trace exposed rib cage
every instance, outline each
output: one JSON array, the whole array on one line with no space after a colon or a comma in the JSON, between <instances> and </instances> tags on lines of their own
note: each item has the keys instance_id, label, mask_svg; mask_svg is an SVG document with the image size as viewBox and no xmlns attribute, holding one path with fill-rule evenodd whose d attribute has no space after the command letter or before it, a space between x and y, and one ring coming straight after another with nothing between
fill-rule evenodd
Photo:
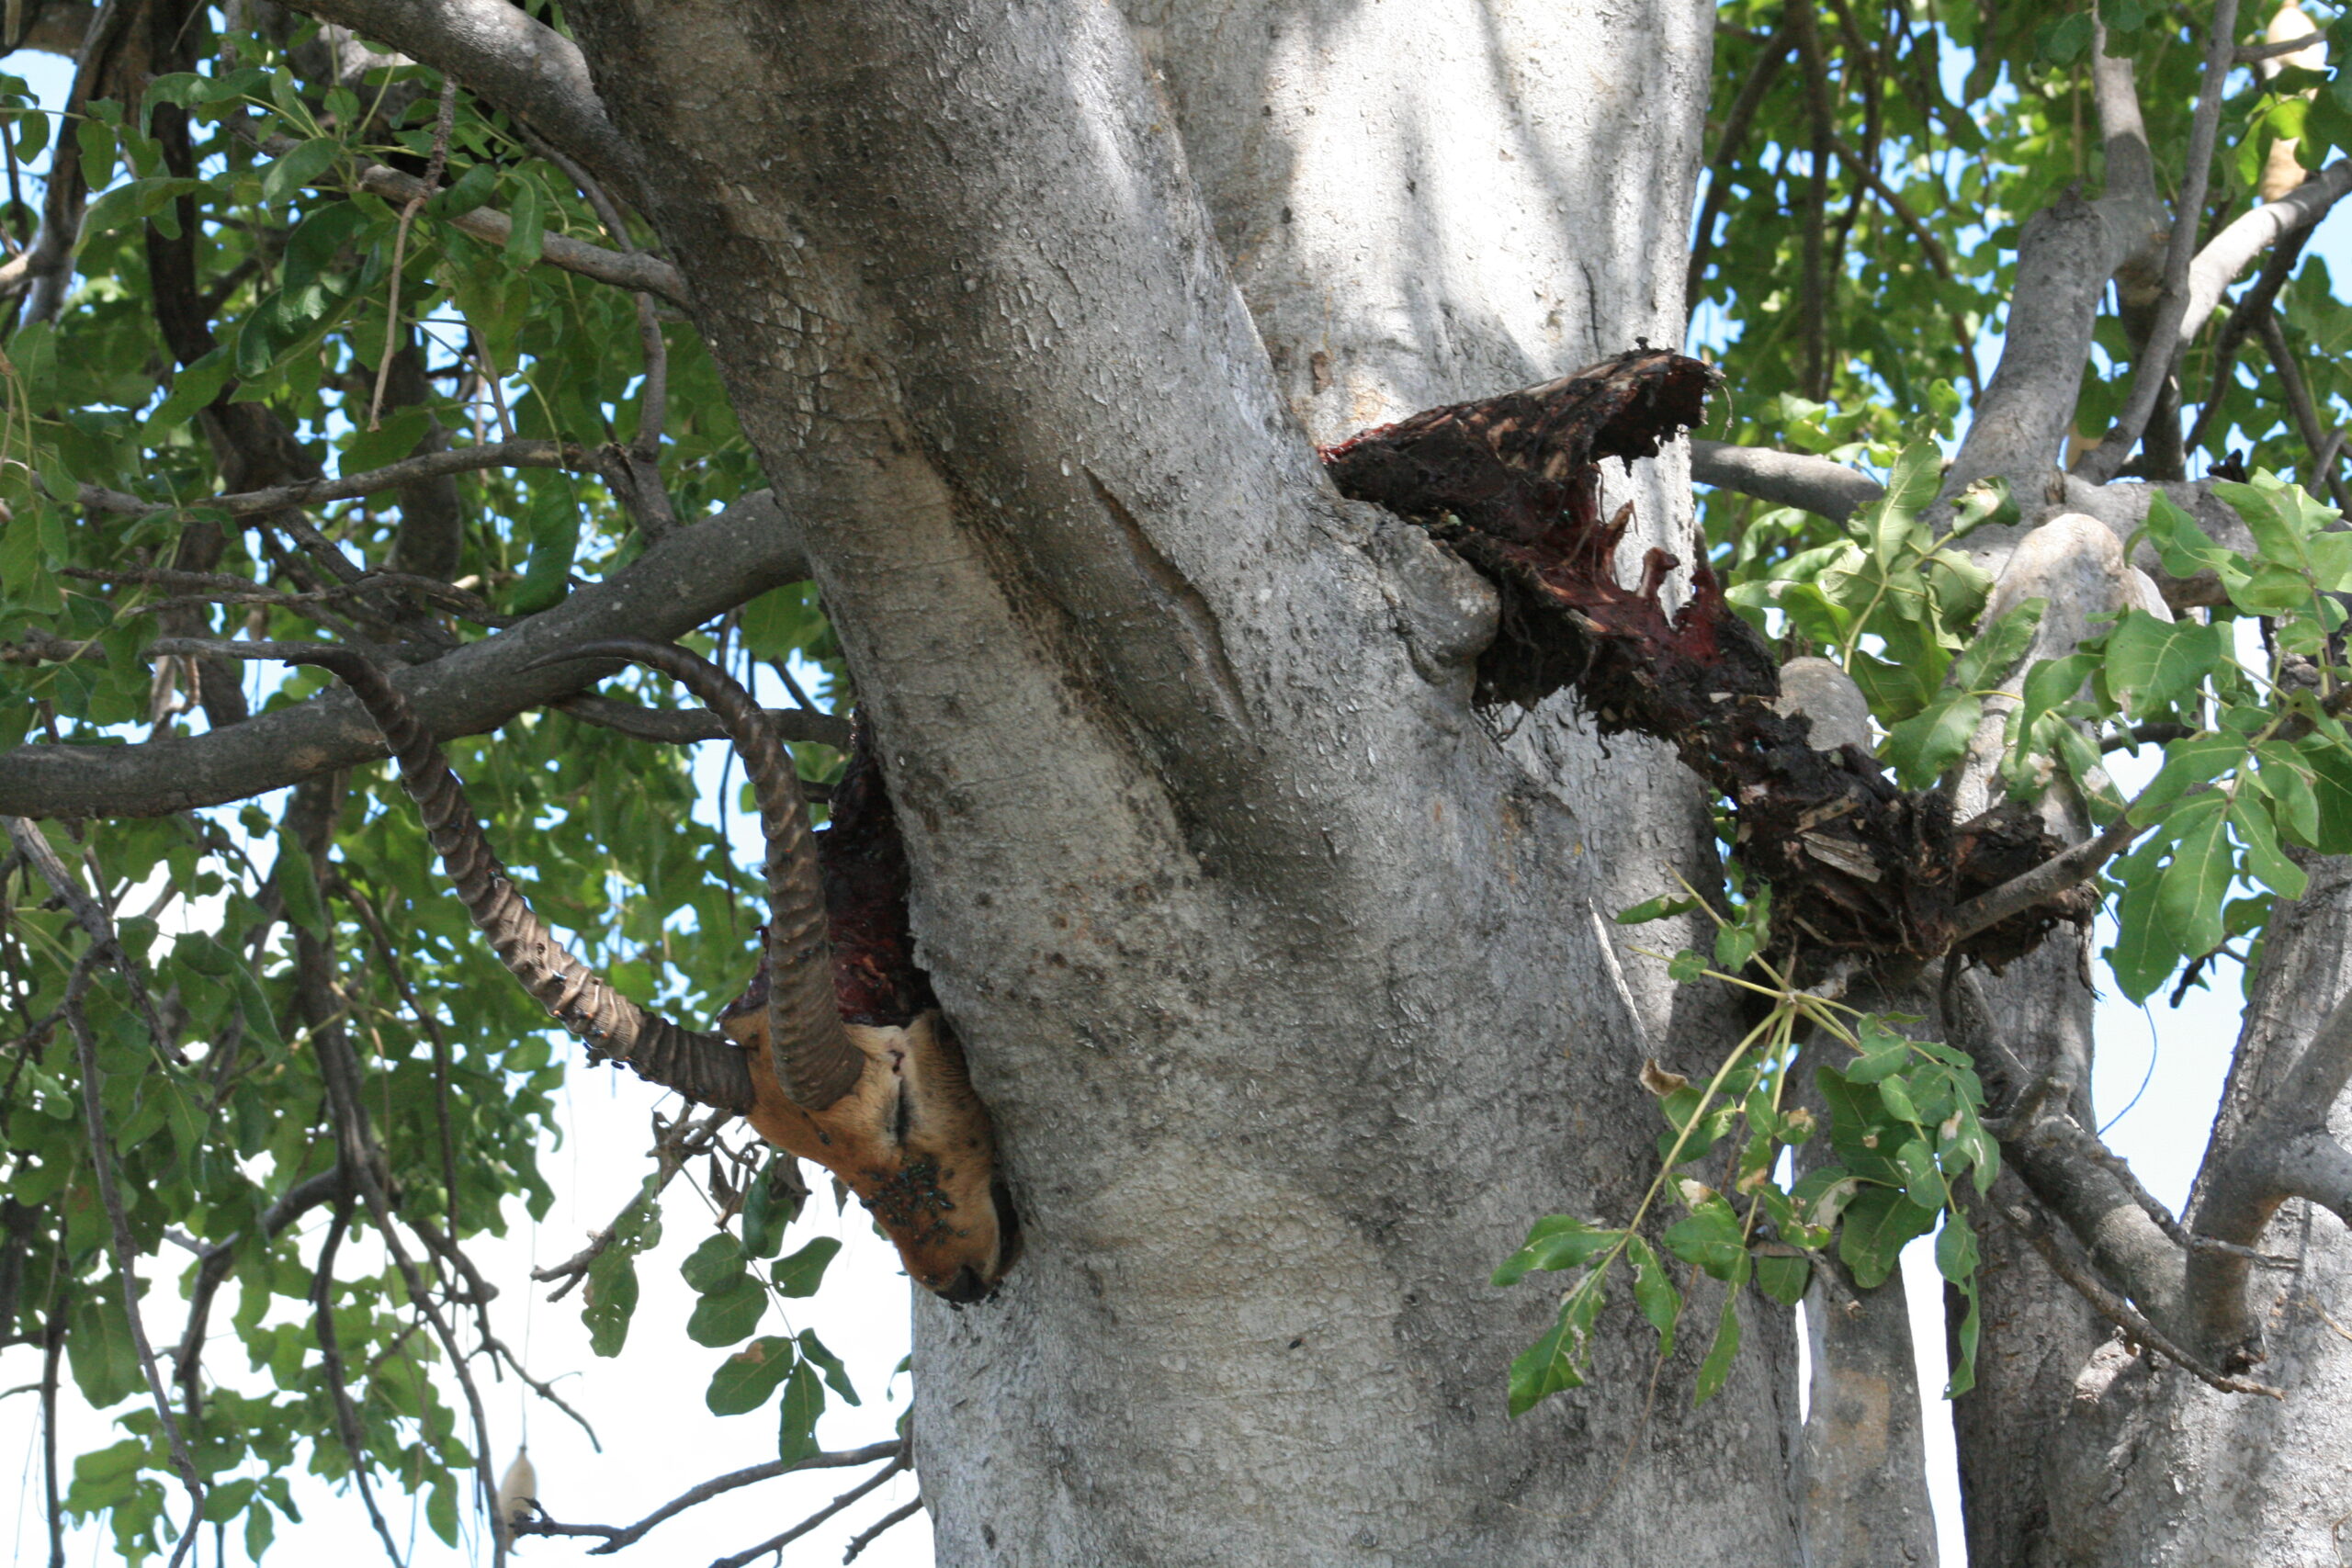
<instances>
[{"instance_id":1,"label":"exposed rib cage","mask_svg":"<svg viewBox=\"0 0 2352 1568\"><path fill-rule=\"evenodd\" d=\"M777 1079L788 1100L812 1111L824 1110L853 1089L865 1067L865 1057L848 1042L836 999L826 905L805 798L793 760L754 697L719 667L674 644L614 637L566 649L565 660L612 656L644 664L675 679L717 715L742 761L754 792L766 848L764 869L769 908L765 953L770 1033Z\"/></svg>"},{"instance_id":2,"label":"exposed rib cage","mask_svg":"<svg viewBox=\"0 0 2352 1568\"><path fill-rule=\"evenodd\" d=\"M398 764L403 786L418 806L428 835L473 923L485 934L504 966L594 1056L623 1060L640 1076L703 1104L741 1113L750 1110L755 1099L751 1074L741 1051L721 1035L685 1029L621 996L560 942L515 888L437 744L399 691L371 660L351 649L323 644L255 643L253 655L325 668L350 688L381 730Z\"/></svg>"}]
</instances>

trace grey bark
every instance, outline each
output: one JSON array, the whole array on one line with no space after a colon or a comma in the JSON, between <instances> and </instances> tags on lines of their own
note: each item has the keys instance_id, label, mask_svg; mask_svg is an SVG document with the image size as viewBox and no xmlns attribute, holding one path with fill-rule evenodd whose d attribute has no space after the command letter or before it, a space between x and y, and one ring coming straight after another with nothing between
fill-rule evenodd
<instances>
[{"instance_id":1,"label":"grey bark","mask_svg":"<svg viewBox=\"0 0 2352 1568\"><path fill-rule=\"evenodd\" d=\"M1634 1078L1644 1047L1691 1063L1721 1043L1721 1012L1629 967L1626 993L1604 982L1593 917L1656 891L1702 846L1697 795L1652 748L1601 752L1561 714L1535 714L1504 744L1464 705L1459 628L1479 611L1436 567L1391 570L1430 547L1325 490L1306 438L1552 373L1679 321L1673 280L1650 261L1679 251L1708 44L1703 6L1658 4L1604 21L1535 5L1406 18L1359 7L1163 18L1160 81L1109 10L607 4L574 8L599 93L665 181L648 214L695 287L698 313L780 496L809 526L810 557L875 716L907 820L922 953L975 1058L1028 1220L1029 1257L989 1308L919 1314L919 1449L943 1562L1647 1562L1668 1514L1698 1558L1791 1561L1786 1322L1760 1319L1725 1400L1693 1415L1685 1359L1669 1366L1644 1429L1647 1351L1612 1323L1597 1388L1506 1421L1498 1373L1551 1312L1545 1292L1494 1292L1482 1280L1537 1212L1628 1210L1655 1116ZM1461 145L1502 164L1528 254L1442 240L1444 220L1491 193ZM1355 136L1426 158L1390 191L1351 162ZM1644 526L1672 540L1679 513L1653 504Z\"/></svg>"},{"instance_id":2,"label":"grey bark","mask_svg":"<svg viewBox=\"0 0 2352 1568\"><path fill-rule=\"evenodd\" d=\"M2261 1328L2266 1359L2255 1371L2287 1394L2281 1401L2219 1394L2180 1371L2107 1348L2079 1373L2050 1487L2054 1496L2102 1498L2106 1506L2072 1509L2057 1521L2070 1562L2110 1566L2159 1562L2191 1568L2245 1563L2304 1568L2338 1563L2352 1491L2345 1462L2347 1413L2352 1411L2352 1321L2342 1309L2352 1258L2343 1223L2298 1198L2278 1208L2257 1238L2261 1250L2292 1260L2287 1269L2256 1268L2248 1283L2250 1315ZM2233 1147L2301 1055L2316 1023L2352 990L2352 871L2343 860L2313 860L2305 899L2282 908L2268 941L2214 1137L2217 1151ZM2352 1118L2341 1104L2311 1107L2335 1140L2352 1133ZM2199 1187L2211 1184L2212 1155Z\"/></svg>"},{"instance_id":3,"label":"grey bark","mask_svg":"<svg viewBox=\"0 0 2352 1568\"><path fill-rule=\"evenodd\" d=\"M1848 1281L1829 1282L1817 1269L1804 1299L1803 1324L1808 1345L1810 1397L1804 1427L1801 1476L1802 1560L1806 1568L1905 1568L1939 1562L1935 1521L1928 1494L1920 1396L1905 1281L1899 1269L1877 1289L1858 1293ZM1815 747L1872 746L1872 727L1867 699L1843 670L1831 660L1803 657L1782 666L1781 710L1808 716ZM1827 1109L1815 1085L1815 1066L1843 1048L1817 1036L1801 1059L1798 1092L1826 1124ZM1795 1165L1800 1177L1836 1159L1826 1138L1815 1138L1796 1150Z\"/></svg>"}]
</instances>

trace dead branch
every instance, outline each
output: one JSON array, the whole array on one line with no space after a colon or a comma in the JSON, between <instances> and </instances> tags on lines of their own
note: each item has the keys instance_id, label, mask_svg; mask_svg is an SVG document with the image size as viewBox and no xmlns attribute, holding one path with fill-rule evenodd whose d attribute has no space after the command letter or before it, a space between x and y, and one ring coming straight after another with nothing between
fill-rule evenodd
<instances>
[{"instance_id":1,"label":"dead branch","mask_svg":"<svg viewBox=\"0 0 2352 1568\"><path fill-rule=\"evenodd\" d=\"M885 1516L866 1530L854 1537L847 1545L842 1561L845 1565L854 1561L865 1548L894 1526L910 1517L924 1507L923 1500L919 1495Z\"/></svg>"},{"instance_id":2,"label":"dead branch","mask_svg":"<svg viewBox=\"0 0 2352 1568\"><path fill-rule=\"evenodd\" d=\"M808 1532L881 1486L902 1470L910 1468L903 1445L897 1446L896 1457L870 1478L844 1493L795 1526L757 1545L714 1561L710 1568L741 1568L761 1556L780 1551L783 1547Z\"/></svg>"},{"instance_id":3,"label":"dead branch","mask_svg":"<svg viewBox=\"0 0 2352 1568\"><path fill-rule=\"evenodd\" d=\"M191 1514L171 1561L175 1567L184 1561L198 1535L206 1491L171 1404L141 1314L138 1281L130 1262L137 1251L116 1179L114 1158L102 1104L103 1079L97 1061L95 1037L76 995L68 998L67 1019L75 1041L90 1156L100 1201L109 1221L109 1247L131 1341L164 1433L173 1465L189 1496Z\"/></svg>"},{"instance_id":4,"label":"dead branch","mask_svg":"<svg viewBox=\"0 0 2352 1568\"><path fill-rule=\"evenodd\" d=\"M366 1512L394 1568L404 1568L401 1554L389 1529L375 1497L368 1460L356 1410L352 1403L345 1380L338 1336L333 1318L334 1267L354 1208L348 1197L337 1204L316 1264L312 1294L316 1338L337 1431Z\"/></svg>"},{"instance_id":5,"label":"dead branch","mask_svg":"<svg viewBox=\"0 0 2352 1568\"><path fill-rule=\"evenodd\" d=\"M2073 1257L2065 1241L2025 1197L2014 1177L2005 1173L1996 1187L1992 1205L2003 1219L2032 1246L2059 1278L2134 1343L2172 1359L2210 1386L2222 1392L2264 1394L2284 1400L2283 1390L2222 1372L2186 1351L2101 1280L2091 1266Z\"/></svg>"},{"instance_id":6,"label":"dead branch","mask_svg":"<svg viewBox=\"0 0 2352 1568\"><path fill-rule=\"evenodd\" d=\"M533 1280L542 1282L563 1281L547 1299L558 1302L585 1278L589 1267L614 1243L621 1218L640 1204L652 1202L693 1157L714 1147L718 1129L734 1117L732 1112L714 1110L698 1118L689 1114L663 1126L657 1116L658 1141L650 1152L657 1167L650 1191L641 1190L624 1207L612 1224L592 1234L587 1246L563 1263L532 1270Z\"/></svg>"},{"instance_id":7,"label":"dead branch","mask_svg":"<svg viewBox=\"0 0 2352 1568\"><path fill-rule=\"evenodd\" d=\"M604 1543L591 1550L595 1554L610 1554L629 1546L657 1526L691 1508L733 1490L802 1471L854 1467L884 1460L898 1460L906 1448L902 1439L895 1438L854 1450L820 1453L797 1461L775 1461L721 1475L695 1486L636 1523L626 1527L563 1524L545 1517L517 1525L515 1534L595 1538ZM895 1463L881 1473L885 1478L904 1466Z\"/></svg>"}]
</instances>

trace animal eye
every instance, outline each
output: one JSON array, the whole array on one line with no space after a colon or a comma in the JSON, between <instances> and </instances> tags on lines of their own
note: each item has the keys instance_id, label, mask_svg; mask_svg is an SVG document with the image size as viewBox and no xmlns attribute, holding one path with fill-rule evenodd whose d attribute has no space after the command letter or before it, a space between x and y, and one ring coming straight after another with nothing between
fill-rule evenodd
<instances>
[{"instance_id":1,"label":"animal eye","mask_svg":"<svg viewBox=\"0 0 2352 1568\"><path fill-rule=\"evenodd\" d=\"M907 1141L910 1128L910 1108L908 1087L902 1078L899 1086L894 1111L892 1134L894 1141L901 1145Z\"/></svg>"}]
</instances>

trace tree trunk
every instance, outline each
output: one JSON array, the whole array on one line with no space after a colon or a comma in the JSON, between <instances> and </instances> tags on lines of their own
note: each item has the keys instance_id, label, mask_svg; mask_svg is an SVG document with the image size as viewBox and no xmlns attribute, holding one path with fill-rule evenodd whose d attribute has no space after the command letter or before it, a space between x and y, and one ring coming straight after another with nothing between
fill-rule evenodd
<instances>
[{"instance_id":1,"label":"tree trunk","mask_svg":"<svg viewBox=\"0 0 2352 1568\"><path fill-rule=\"evenodd\" d=\"M2283 1264L2253 1270L2249 1306L2261 1329L2263 1359L2251 1371L2286 1395L2278 1400L2216 1393L2177 1366L2155 1367L2109 1340L2078 1371L2047 1487L2064 1562L2118 1567L2156 1562L2190 1567L2312 1568L2340 1563L2352 1493L2345 1455L2352 1435L2352 1315L2344 1311L2352 1258L2343 1224L2301 1199L2279 1206L2258 1245ZM2270 929L2213 1140L2217 1151L2233 1143L2251 1107L2275 1089L2320 1022L2352 988L2352 863L2314 855L2305 897L2282 906ZM2340 1104L2327 1124L2340 1140L2352 1127ZM2197 1202L2205 1201L2212 1174L2211 1154Z\"/></svg>"},{"instance_id":2,"label":"tree trunk","mask_svg":"<svg viewBox=\"0 0 2352 1568\"><path fill-rule=\"evenodd\" d=\"M1676 289L1710 47L1704 6L1655 2L1603 18L1552 6L1261 8L1142 17L1163 76L1107 7L618 4L574 8L599 91L650 169L637 193L696 288L698 320L809 555L883 744L910 845L922 952L995 1111L1029 1233L1028 1257L990 1305L919 1310L919 1451L943 1562L1099 1563L1653 1562L1663 1546L1702 1561L1793 1561L1792 1345L1784 1314L1758 1315L1731 1386L1702 1412L1690 1406L1705 1292L1649 1399L1655 1349L1612 1315L1590 1389L1506 1420L1501 1372L1549 1319L1549 1293L1485 1282L1537 1213L1628 1214L1653 1164L1657 1112L1634 1077L1645 1055L1694 1069L1726 1043L1727 1009L1607 954L1608 919L1711 852L1701 793L1661 748L1597 744L1562 704L1501 723L1467 706L1469 662L1494 624L1492 595L1416 532L1330 493L1307 443L1430 403L1541 379L1679 326ZM1687 511L1645 475L1637 541L1687 552Z\"/></svg>"}]
</instances>

